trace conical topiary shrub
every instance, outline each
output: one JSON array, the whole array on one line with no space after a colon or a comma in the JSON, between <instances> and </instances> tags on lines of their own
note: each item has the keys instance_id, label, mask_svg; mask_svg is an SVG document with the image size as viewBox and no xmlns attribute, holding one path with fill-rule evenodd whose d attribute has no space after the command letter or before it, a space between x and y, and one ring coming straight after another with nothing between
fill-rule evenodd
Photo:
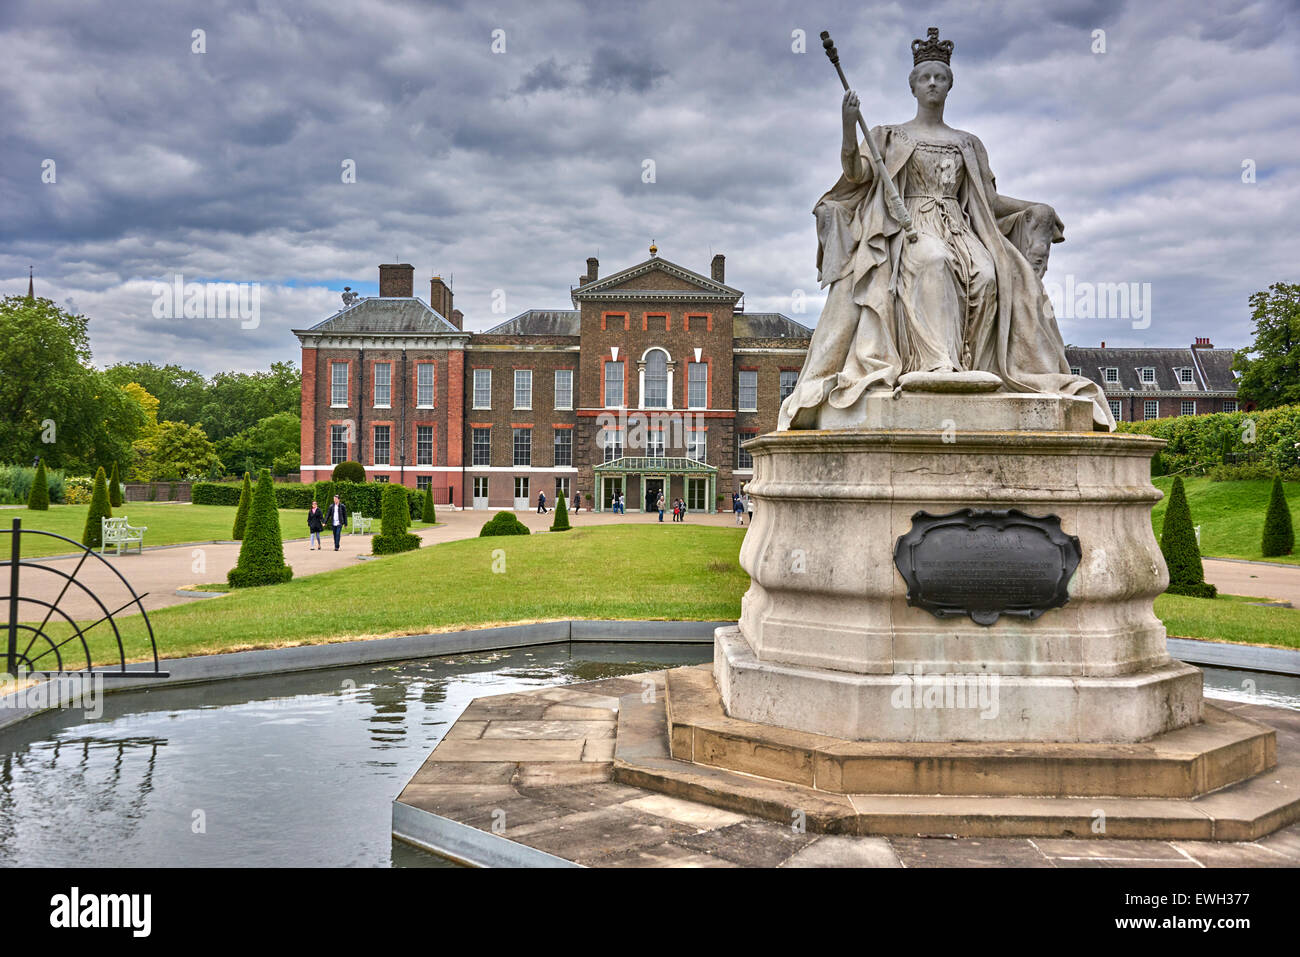
<instances>
[{"instance_id":1,"label":"conical topiary shrub","mask_svg":"<svg viewBox=\"0 0 1300 957\"><path fill-rule=\"evenodd\" d=\"M390 483L383 489L381 503L381 534L372 537L372 553L376 555L393 554L415 549L420 546L420 536L407 532L410 522L410 509L406 487Z\"/></svg>"},{"instance_id":2,"label":"conical topiary shrub","mask_svg":"<svg viewBox=\"0 0 1300 957\"><path fill-rule=\"evenodd\" d=\"M567 512L566 497L563 493L557 496L553 525L549 529L553 532L566 531L571 529Z\"/></svg>"},{"instance_id":3,"label":"conical topiary shrub","mask_svg":"<svg viewBox=\"0 0 1300 957\"><path fill-rule=\"evenodd\" d=\"M432 494L431 486L425 488L425 493L423 502L422 521L426 523L436 523L436 512L435 505Z\"/></svg>"},{"instance_id":4,"label":"conical topiary shrub","mask_svg":"<svg viewBox=\"0 0 1300 957\"><path fill-rule=\"evenodd\" d=\"M119 507L123 504L122 489L119 472L118 464L114 461L112 468L109 484L109 495L110 505L115 508Z\"/></svg>"},{"instance_id":5,"label":"conical topiary shrub","mask_svg":"<svg viewBox=\"0 0 1300 957\"><path fill-rule=\"evenodd\" d=\"M102 547L102 518L113 517L108 495L104 470L101 466L96 472L92 496L82 537L82 542L86 547L94 549Z\"/></svg>"},{"instance_id":6,"label":"conical topiary shrub","mask_svg":"<svg viewBox=\"0 0 1300 957\"><path fill-rule=\"evenodd\" d=\"M285 564L279 519L273 487L269 470L263 469L252 493L246 526L237 565L228 572L227 579L231 587L249 587L287 582L293 575L293 569Z\"/></svg>"},{"instance_id":7,"label":"conical topiary shrub","mask_svg":"<svg viewBox=\"0 0 1300 957\"><path fill-rule=\"evenodd\" d=\"M49 497L47 473L43 459L38 464L28 498L26 507L30 510L49 510Z\"/></svg>"},{"instance_id":8,"label":"conical topiary shrub","mask_svg":"<svg viewBox=\"0 0 1300 957\"><path fill-rule=\"evenodd\" d=\"M252 491L249 473L245 471L243 484L232 531L232 538L237 541L242 541L245 536L247 520L251 504Z\"/></svg>"},{"instance_id":9,"label":"conical topiary shrub","mask_svg":"<svg viewBox=\"0 0 1300 957\"><path fill-rule=\"evenodd\" d=\"M1294 530L1291 516L1280 475L1275 475L1265 517L1262 539L1262 557L1271 557L1288 555L1292 553L1294 546Z\"/></svg>"},{"instance_id":10,"label":"conical topiary shrub","mask_svg":"<svg viewBox=\"0 0 1300 957\"><path fill-rule=\"evenodd\" d=\"M1168 568L1170 581L1167 591L1174 594L1213 599L1218 593L1214 585L1205 582L1202 562L1183 483L1180 476L1175 478L1165 516L1160 545Z\"/></svg>"}]
</instances>

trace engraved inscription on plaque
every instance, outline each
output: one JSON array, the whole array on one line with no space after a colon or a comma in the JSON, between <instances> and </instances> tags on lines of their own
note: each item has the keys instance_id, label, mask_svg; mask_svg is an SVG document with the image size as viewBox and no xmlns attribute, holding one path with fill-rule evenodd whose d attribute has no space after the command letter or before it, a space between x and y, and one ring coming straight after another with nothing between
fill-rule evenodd
<instances>
[{"instance_id":1,"label":"engraved inscription on plaque","mask_svg":"<svg viewBox=\"0 0 1300 957\"><path fill-rule=\"evenodd\" d=\"M1002 614L1036 619L1046 610L1064 605L1068 600L1067 586L1082 557L1079 539L1062 532L1059 516L1033 517L1017 510L975 510L969 508L939 516L917 511L911 529L897 540L894 554L895 564L908 586L907 604L925 609L940 618L966 615L984 627L994 624Z\"/></svg>"}]
</instances>

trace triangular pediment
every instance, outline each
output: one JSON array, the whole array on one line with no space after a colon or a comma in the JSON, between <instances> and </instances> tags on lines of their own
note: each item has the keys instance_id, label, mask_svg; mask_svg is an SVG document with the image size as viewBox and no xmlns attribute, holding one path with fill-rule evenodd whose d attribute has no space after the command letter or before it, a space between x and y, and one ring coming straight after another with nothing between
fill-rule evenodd
<instances>
[{"instance_id":1,"label":"triangular pediment","mask_svg":"<svg viewBox=\"0 0 1300 957\"><path fill-rule=\"evenodd\" d=\"M575 288L572 292L573 302L629 298L733 301L742 297L740 291L700 274L658 257L653 258L598 280Z\"/></svg>"}]
</instances>

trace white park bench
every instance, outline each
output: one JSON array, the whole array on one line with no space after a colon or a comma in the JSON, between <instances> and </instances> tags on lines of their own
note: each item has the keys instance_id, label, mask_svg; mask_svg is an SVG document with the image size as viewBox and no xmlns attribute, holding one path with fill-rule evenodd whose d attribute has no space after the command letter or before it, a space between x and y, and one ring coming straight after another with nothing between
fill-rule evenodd
<instances>
[{"instance_id":1,"label":"white park bench","mask_svg":"<svg viewBox=\"0 0 1300 957\"><path fill-rule=\"evenodd\" d=\"M373 534L373 518L360 515L356 515L351 518L352 524L352 534Z\"/></svg>"},{"instance_id":2,"label":"white park bench","mask_svg":"<svg viewBox=\"0 0 1300 957\"><path fill-rule=\"evenodd\" d=\"M142 545L144 534L147 530L146 526L130 526L127 522L127 515L119 518L101 518L101 555L105 552L106 548L111 546L115 548L115 554L120 556L122 547L134 544L142 555Z\"/></svg>"}]
</instances>

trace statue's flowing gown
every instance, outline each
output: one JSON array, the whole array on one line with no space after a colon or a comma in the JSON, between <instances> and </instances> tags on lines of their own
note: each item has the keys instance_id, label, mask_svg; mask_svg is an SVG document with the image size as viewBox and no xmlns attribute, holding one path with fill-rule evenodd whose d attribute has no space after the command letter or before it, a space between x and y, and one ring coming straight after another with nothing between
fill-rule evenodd
<instances>
[{"instance_id":1,"label":"statue's flowing gown","mask_svg":"<svg viewBox=\"0 0 1300 957\"><path fill-rule=\"evenodd\" d=\"M1007 238L1020 214L997 218L991 210L996 187L982 145L973 135L957 132L955 143L920 142L900 127L880 127L873 131L887 171L907 206L919 239L907 243L901 228L887 213L883 190L872 173L866 146L843 155L844 176L817 204L819 278L829 291L796 388L782 405L779 428L812 428L822 404L847 409L868 389L894 389L900 374L916 371L989 371L1002 377L1004 391L1075 395L1093 400L1095 428L1115 428L1103 390L1089 379L1070 374L1060 334L1042 284L1023 255Z\"/></svg>"}]
</instances>

